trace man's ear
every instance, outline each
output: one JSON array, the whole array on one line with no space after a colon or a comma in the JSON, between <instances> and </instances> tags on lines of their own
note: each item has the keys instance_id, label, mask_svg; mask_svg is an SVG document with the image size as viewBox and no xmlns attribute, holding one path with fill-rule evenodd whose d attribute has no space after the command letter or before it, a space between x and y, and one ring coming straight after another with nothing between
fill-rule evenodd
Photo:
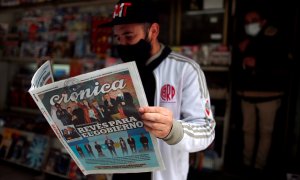
<instances>
[{"instance_id":1,"label":"man's ear","mask_svg":"<svg viewBox=\"0 0 300 180\"><path fill-rule=\"evenodd\" d=\"M152 40L157 39L159 34L160 28L159 24L157 23L153 23L150 28L149 34L149 38Z\"/></svg>"}]
</instances>

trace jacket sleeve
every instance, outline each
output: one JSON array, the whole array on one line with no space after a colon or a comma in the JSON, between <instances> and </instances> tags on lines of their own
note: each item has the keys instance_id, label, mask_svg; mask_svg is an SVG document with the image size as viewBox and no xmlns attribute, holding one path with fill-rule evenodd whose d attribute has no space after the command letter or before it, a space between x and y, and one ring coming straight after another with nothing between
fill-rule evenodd
<instances>
[{"instance_id":1,"label":"jacket sleeve","mask_svg":"<svg viewBox=\"0 0 300 180\"><path fill-rule=\"evenodd\" d=\"M206 149L210 145L214 139L215 135L215 122L211 110L210 99L205 77L203 72L197 63L192 62L186 66L185 72L183 76L182 83L183 83L182 90L182 95L180 113L181 117L180 120L174 120L172 129L168 136L165 138L163 140L176 148L183 149L189 152L194 152Z\"/></svg>"}]
</instances>

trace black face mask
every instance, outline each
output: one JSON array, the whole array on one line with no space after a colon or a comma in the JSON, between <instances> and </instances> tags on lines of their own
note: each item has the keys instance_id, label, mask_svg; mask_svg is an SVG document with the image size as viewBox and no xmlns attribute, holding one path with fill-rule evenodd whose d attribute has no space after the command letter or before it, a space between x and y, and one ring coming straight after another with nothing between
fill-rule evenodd
<instances>
[{"instance_id":1,"label":"black face mask","mask_svg":"<svg viewBox=\"0 0 300 180\"><path fill-rule=\"evenodd\" d=\"M151 54L150 53L152 48L150 42L147 41L143 39L142 38L139 42L133 45L118 45L117 48L118 53L123 62L135 61L138 67L142 67L145 66L146 61L150 58Z\"/></svg>"}]
</instances>

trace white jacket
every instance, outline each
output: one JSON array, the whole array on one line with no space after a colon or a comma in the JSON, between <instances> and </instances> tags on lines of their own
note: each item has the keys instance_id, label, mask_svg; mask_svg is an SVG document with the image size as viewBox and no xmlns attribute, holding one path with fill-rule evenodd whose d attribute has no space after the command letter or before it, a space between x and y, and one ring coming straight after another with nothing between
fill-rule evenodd
<instances>
[{"instance_id":1,"label":"white jacket","mask_svg":"<svg viewBox=\"0 0 300 180\"><path fill-rule=\"evenodd\" d=\"M163 171L156 171L152 173L152 180L186 180L189 168L189 153L206 149L212 142L215 136L214 130L215 124L210 106L210 99L204 74L199 65L194 61L188 58L173 52L171 52L167 58L154 70L154 74L156 82L155 105L168 108L173 112L174 121L172 130L166 139L158 139L158 143L166 169Z\"/></svg>"}]
</instances>

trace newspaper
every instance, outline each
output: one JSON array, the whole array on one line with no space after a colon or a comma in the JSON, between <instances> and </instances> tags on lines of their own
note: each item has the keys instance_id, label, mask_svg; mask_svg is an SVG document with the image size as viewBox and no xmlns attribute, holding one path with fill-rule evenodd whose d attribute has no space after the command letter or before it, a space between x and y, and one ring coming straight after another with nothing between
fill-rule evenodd
<instances>
[{"instance_id":1,"label":"newspaper","mask_svg":"<svg viewBox=\"0 0 300 180\"><path fill-rule=\"evenodd\" d=\"M156 138L145 130L139 113L138 108L142 106L147 106L147 101L137 68L135 62L124 63L56 82L48 83L53 81L50 61L46 61L37 71L33 77L32 82L32 86L29 91L31 95L53 130L60 141L81 170L84 175L93 174L146 172L158 170L163 170L164 166L158 146Z\"/></svg>"}]
</instances>

